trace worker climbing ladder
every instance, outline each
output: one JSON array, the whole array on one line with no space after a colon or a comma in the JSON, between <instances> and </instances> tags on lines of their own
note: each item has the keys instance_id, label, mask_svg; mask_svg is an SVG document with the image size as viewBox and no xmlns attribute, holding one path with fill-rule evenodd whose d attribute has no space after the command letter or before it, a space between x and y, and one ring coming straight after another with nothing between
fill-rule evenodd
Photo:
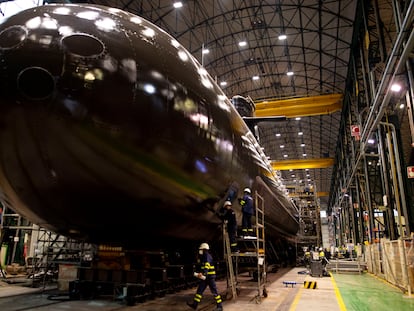
<instances>
[{"instance_id":1,"label":"worker climbing ladder","mask_svg":"<svg viewBox=\"0 0 414 311\"><path fill-rule=\"evenodd\" d=\"M265 218L264 207L264 199L256 191L255 196L255 219L254 224L255 232L255 236L244 237L239 239L240 252L231 252L229 237L224 224L223 229L223 234L225 246L225 253L228 269L228 284L231 289L233 297L236 298L240 289L257 289L256 303L260 303L262 295L267 298L267 293L265 285L266 281L265 243L265 229L264 222ZM243 282L238 276L239 270L239 262L242 257L244 261L250 261L251 265L251 271L253 275L253 279L257 284L252 286L252 282Z\"/></svg>"}]
</instances>

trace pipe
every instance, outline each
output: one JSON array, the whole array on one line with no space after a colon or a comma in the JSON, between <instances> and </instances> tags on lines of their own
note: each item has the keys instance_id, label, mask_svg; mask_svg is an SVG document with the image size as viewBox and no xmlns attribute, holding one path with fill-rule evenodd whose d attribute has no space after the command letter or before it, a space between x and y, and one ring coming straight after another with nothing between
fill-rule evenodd
<instances>
[{"instance_id":1,"label":"pipe","mask_svg":"<svg viewBox=\"0 0 414 311\"><path fill-rule=\"evenodd\" d=\"M402 69L402 67L409 56L414 46L414 29L411 28L411 23L414 13L414 1L411 1L405 17L401 26L401 30L398 35L393 47L389 60L385 68L384 73L374 99L367 121L366 126L364 126L361 136L361 141L366 141L376 126L377 126L381 119L391 96L391 92L386 93L384 98L380 103L380 97L384 94L386 87L389 87L389 82L393 80L398 72ZM399 51L404 42L405 33L411 29L411 32L407 44L404 48L403 52L400 55ZM398 58L399 60L395 68L392 68L397 61Z\"/></svg>"},{"instance_id":2,"label":"pipe","mask_svg":"<svg viewBox=\"0 0 414 311\"><path fill-rule=\"evenodd\" d=\"M406 233L405 236L410 236L411 230L410 232L408 213L405 197L405 192L401 169L401 163L399 154L398 145L395 143L393 145L395 157L395 160L397 171L398 182L401 194L401 201L402 211L405 218ZM396 130L394 125L393 124L380 122L380 124L382 124L391 127L391 132L394 143L395 142L397 142Z\"/></svg>"}]
</instances>

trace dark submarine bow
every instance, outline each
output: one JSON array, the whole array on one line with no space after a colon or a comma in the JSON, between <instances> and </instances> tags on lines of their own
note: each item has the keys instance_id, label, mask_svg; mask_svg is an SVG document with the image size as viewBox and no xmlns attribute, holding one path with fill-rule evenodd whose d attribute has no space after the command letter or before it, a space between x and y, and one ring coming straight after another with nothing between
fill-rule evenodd
<instances>
[{"instance_id":1,"label":"dark submarine bow","mask_svg":"<svg viewBox=\"0 0 414 311\"><path fill-rule=\"evenodd\" d=\"M268 235L294 236L298 228L295 206L287 196L255 138L230 102L206 71L175 39L153 24L135 15L117 9L94 5L74 5L46 5L26 10L6 19L0 26L0 188L2 201L36 224L65 235L84 238L95 243L111 243L130 247L143 246L148 239L152 245L162 245L173 239L202 240L217 233L220 220L215 213L226 198L236 199L240 188L250 186L265 198Z\"/></svg>"}]
</instances>

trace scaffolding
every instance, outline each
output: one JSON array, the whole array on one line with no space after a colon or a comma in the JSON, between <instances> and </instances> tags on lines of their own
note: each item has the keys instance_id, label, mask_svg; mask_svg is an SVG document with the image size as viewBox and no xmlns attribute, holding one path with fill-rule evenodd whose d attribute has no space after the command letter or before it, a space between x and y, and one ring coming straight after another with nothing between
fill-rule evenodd
<instances>
[{"instance_id":1,"label":"scaffolding","mask_svg":"<svg viewBox=\"0 0 414 311\"><path fill-rule=\"evenodd\" d=\"M266 268L265 226L265 216L264 199L256 191L255 196L255 219L254 223L255 231L255 236L244 236L238 240L240 249L240 252L231 252L229 239L227 230L223 229L225 248L225 254L228 270L228 286L231 290L233 298L236 298L241 289L254 289L258 291L255 297L257 303L261 302L262 297L267 297L266 283L267 279ZM242 275L248 272L248 277Z\"/></svg>"},{"instance_id":2,"label":"scaffolding","mask_svg":"<svg viewBox=\"0 0 414 311\"><path fill-rule=\"evenodd\" d=\"M10 208L4 206L0 224L0 244L3 250L3 255L0 273L0 277L7 278L7 274L3 268L12 265L18 266L24 272L28 278L33 280L33 283L40 283L44 286L49 282L57 281L60 265L70 265L80 266L82 261L88 261L92 260L94 249L94 245L72 239L50 231L42 227L31 223L20 215L16 213Z\"/></svg>"}]
</instances>

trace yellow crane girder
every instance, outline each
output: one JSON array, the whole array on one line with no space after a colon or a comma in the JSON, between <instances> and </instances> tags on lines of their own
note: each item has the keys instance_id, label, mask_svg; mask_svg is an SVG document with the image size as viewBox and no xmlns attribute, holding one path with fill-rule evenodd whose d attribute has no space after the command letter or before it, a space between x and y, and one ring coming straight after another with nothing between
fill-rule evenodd
<instances>
[{"instance_id":1,"label":"yellow crane girder","mask_svg":"<svg viewBox=\"0 0 414 311\"><path fill-rule=\"evenodd\" d=\"M333 166L334 162L334 158L322 158L318 159L298 159L279 161L271 161L272 168L275 170L279 170L302 169L326 168Z\"/></svg>"},{"instance_id":2,"label":"yellow crane girder","mask_svg":"<svg viewBox=\"0 0 414 311\"><path fill-rule=\"evenodd\" d=\"M330 114L342 109L342 104L343 94L332 94L330 95L322 95L306 97L277 100L268 100L255 103L255 117L284 116L288 118L319 115Z\"/></svg>"}]
</instances>

